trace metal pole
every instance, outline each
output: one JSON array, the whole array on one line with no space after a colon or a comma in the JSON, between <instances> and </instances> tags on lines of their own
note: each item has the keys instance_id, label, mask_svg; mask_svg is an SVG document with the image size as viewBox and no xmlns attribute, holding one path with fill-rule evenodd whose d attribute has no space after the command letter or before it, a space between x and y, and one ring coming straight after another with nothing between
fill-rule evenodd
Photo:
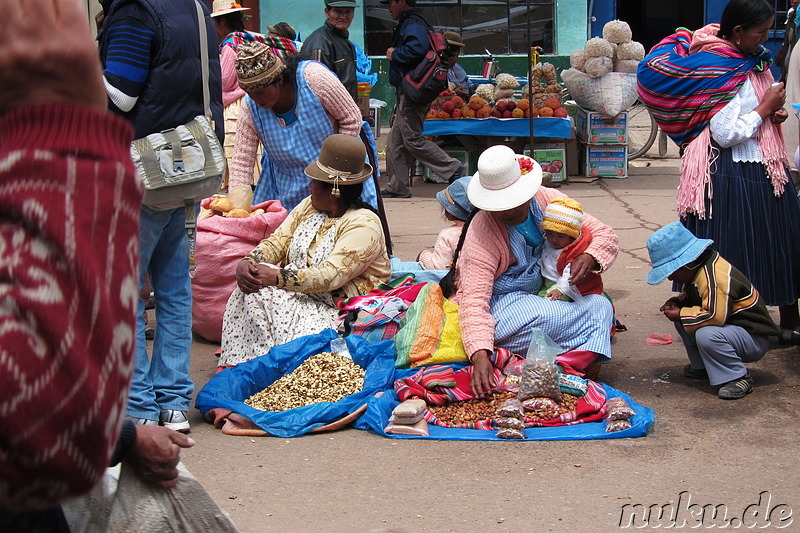
<instances>
[{"instance_id":1,"label":"metal pole","mask_svg":"<svg viewBox=\"0 0 800 533\"><path fill-rule=\"evenodd\" d=\"M533 105L533 97L532 72L536 55L532 46L531 37L531 7L530 0L526 0L526 42L528 50L528 71L527 75L528 79L529 109L529 138L530 154L533 158L534 148L534 118L531 109Z\"/></svg>"}]
</instances>

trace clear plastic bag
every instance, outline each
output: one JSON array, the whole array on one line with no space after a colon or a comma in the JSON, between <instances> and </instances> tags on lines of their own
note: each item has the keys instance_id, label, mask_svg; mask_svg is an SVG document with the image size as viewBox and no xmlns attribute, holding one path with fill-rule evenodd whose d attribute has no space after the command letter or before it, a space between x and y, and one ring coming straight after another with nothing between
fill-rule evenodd
<instances>
[{"instance_id":1,"label":"clear plastic bag","mask_svg":"<svg viewBox=\"0 0 800 533\"><path fill-rule=\"evenodd\" d=\"M498 417L522 418L524 415L524 411L520 400L513 398L505 401L496 411Z\"/></svg>"},{"instance_id":2,"label":"clear plastic bag","mask_svg":"<svg viewBox=\"0 0 800 533\"><path fill-rule=\"evenodd\" d=\"M501 418L496 421L497 428L506 428L515 429L519 431L524 431L525 426L523 421L517 418L505 417L507 418Z\"/></svg>"},{"instance_id":3,"label":"clear plastic bag","mask_svg":"<svg viewBox=\"0 0 800 533\"><path fill-rule=\"evenodd\" d=\"M532 336L522 373L519 391L519 399L524 400L535 397L542 397L551 398L560 404L562 397L559 384L559 370L554 358L564 350L553 341L539 328L532 328Z\"/></svg>"},{"instance_id":4,"label":"clear plastic bag","mask_svg":"<svg viewBox=\"0 0 800 533\"><path fill-rule=\"evenodd\" d=\"M524 432L516 429L508 428L501 428L496 434L498 438L507 439L525 439Z\"/></svg>"},{"instance_id":5,"label":"clear plastic bag","mask_svg":"<svg viewBox=\"0 0 800 533\"><path fill-rule=\"evenodd\" d=\"M629 420L616 420L606 419L606 432L613 432L620 431L631 428L633 426Z\"/></svg>"},{"instance_id":6,"label":"clear plastic bag","mask_svg":"<svg viewBox=\"0 0 800 533\"><path fill-rule=\"evenodd\" d=\"M627 420L634 416L635 412L622 397L615 397L607 399L605 406L608 413L608 420L614 421L619 420Z\"/></svg>"},{"instance_id":7,"label":"clear plastic bag","mask_svg":"<svg viewBox=\"0 0 800 533\"><path fill-rule=\"evenodd\" d=\"M548 410L557 410L559 407L557 402L551 398L536 397L527 399L522 402L523 411L529 411L538 412Z\"/></svg>"},{"instance_id":8,"label":"clear plastic bag","mask_svg":"<svg viewBox=\"0 0 800 533\"><path fill-rule=\"evenodd\" d=\"M228 193L228 197L233 205L234 208L241 208L250 211L253 198L253 191L250 185L239 185L230 189Z\"/></svg>"}]
</instances>

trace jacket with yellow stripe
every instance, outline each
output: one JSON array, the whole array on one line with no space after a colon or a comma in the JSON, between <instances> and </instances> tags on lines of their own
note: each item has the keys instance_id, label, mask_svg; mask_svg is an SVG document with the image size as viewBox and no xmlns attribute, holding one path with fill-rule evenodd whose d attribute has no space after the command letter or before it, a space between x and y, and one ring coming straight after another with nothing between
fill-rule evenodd
<instances>
[{"instance_id":1,"label":"jacket with yellow stripe","mask_svg":"<svg viewBox=\"0 0 800 533\"><path fill-rule=\"evenodd\" d=\"M684 286L683 293L677 298L680 308L680 322L688 333L695 333L700 327L709 326L736 325L742 327L752 335L778 335L778 328L771 318L759 293L744 274L734 267L714 250L708 250L698 259L702 264L697 270L694 280Z\"/></svg>"}]
</instances>

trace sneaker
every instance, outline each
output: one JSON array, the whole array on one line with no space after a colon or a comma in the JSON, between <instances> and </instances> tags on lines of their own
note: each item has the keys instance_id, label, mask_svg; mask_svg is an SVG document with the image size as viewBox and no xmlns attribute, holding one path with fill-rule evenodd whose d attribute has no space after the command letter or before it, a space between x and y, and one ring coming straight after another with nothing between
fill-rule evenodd
<instances>
[{"instance_id":1,"label":"sneaker","mask_svg":"<svg viewBox=\"0 0 800 533\"><path fill-rule=\"evenodd\" d=\"M160 425L172 430L184 433L190 433L190 425L186 416L186 412L177 410L161 410L160 415Z\"/></svg>"},{"instance_id":2,"label":"sneaker","mask_svg":"<svg viewBox=\"0 0 800 533\"><path fill-rule=\"evenodd\" d=\"M413 197L412 196L411 192L402 193L398 193L391 191L388 189L382 189L381 192L381 196L385 198L401 198L405 199Z\"/></svg>"},{"instance_id":3,"label":"sneaker","mask_svg":"<svg viewBox=\"0 0 800 533\"><path fill-rule=\"evenodd\" d=\"M132 421L136 425L147 425L158 426L159 422L156 420L152 420L144 418L139 418L131 416L126 416L125 419Z\"/></svg>"},{"instance_id":4,"label":"sneaker","mask_svg":"<svg viewBox=\"0 0 800 533\"><path fill-rule=\"evenodd\" d=\"M683 370L683 374L686 378L693 379L708 379L708 375L706 369L696 369L691 366L691 364L687 364Z\"/></svg>"},{"instance_id":5,"label":"sneaker","mask_svg":"<svg viewBox=\"0 0 800 533\"><path fill-rule=\"evenodd\" d=\"M723 399L741 399L753 390L753 380L750 374L748 372L745 376L729 382L723 385L718 392L719 397Z\"/></svg>"}]
</instances>

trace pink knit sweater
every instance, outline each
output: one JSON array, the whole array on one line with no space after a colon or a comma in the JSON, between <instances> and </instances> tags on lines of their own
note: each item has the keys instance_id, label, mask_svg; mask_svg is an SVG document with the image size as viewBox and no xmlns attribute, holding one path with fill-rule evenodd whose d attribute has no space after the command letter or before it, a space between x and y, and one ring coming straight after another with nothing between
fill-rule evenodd
<instances>
[{"instance_id":1,"label":"pink knit sweater","mask_svg":"<svg viewBox=\"0 0 800 533\"><path fill-rule=\"evenodd\" d=\"M359 135L362 122L361 113L355 102L336 76L321 63L310 62L305 69L305 78L310 88L320 101L328 116L335 132L355 136ZM240 185L249 185L252 180L259 140L248 105L243 105L240 112L234 144L235 152L230 166L229 187Z\"/></svg>"},{"instance_id":2,"label":"pink knit sweater","mask_svg":"<svg viewBox=\"0 0 800 533\"><path fill-rule=\"evenodd\" d=\"M489 212L481 211L472 219L457 264L457 279L458 291L453 300L459 304L459 317L463 344L469 356L480 350L492 350L494 346L494 319L490 312L489 305L494 281L517 261L510 248L507 226L496 222ZM594 237L586 251L600 264L599 274L610 267L616 259L619 247L617 237L612 228L588 214L584 214L583 224L591 230ZM565 196L560 190L541 187L534 198L543 210L553 198Z\"/></svg>"}]
</instances>

